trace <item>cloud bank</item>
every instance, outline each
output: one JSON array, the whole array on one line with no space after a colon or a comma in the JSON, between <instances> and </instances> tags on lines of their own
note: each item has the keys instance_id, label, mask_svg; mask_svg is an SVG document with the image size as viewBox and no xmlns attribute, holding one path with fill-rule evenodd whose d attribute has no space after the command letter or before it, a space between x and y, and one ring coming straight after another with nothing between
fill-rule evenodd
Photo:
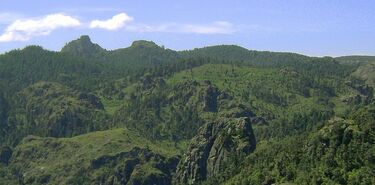
<instances>
[{"instance_id":1,"label":"cloud bank","mask_svg":"<svg viewBox=\"0 0 375 185\"><path fill-rule=\"evenodd\" d=\"M87 23L81 23L81 21L68 15L57 13L38 18L19 19L13 20L13 22L5 28L4 32L0 36L0 42L27 41L35 37L49 35L53 30L64 28L72 28L81 26L82 28L91 29L103 29L109 31L119 31L119 30L131 32L140 32L138 33L149 32L174 33L197 34L231 34L237 31L236 27L231 23L223 21L219 21L203 24L170 23L164 23L153 25L134 22L134 18L124 13L120 13L107 20L93 20ZM6 14L0 14L0 18L13 17L13 16Z\"/></svg>"},{"instance_id":2,"label":"cloud bank","mask_svg":"<svg viewBox=\"0 0 375 185\"><path fill-rule=\"evenodd\" d=\"M100 20L95 20L91 21L90 26L90 28L100 28L108 30L117 30L123 27L128 22L134 21L133 20L133 18L129 16L125 13L121 13L114 16L110 19L102 21Z\"/></svg>"},{"instance_id":3,"label":"cloud bank","mask_svg":"<svg viewBox=\"0 0 375 185\"><path fill-rule=\"evenodd\" d=\"M29 19L17 20L12 23L6 28L4 33L0 37L0 42L21 41L27 41L35 37L45 35L49 35L52 31L57 29L62 28L76 27L81 25L80 21L70 16L62 14L52 14L36 19Z\"/></svg>"}]
</instances>

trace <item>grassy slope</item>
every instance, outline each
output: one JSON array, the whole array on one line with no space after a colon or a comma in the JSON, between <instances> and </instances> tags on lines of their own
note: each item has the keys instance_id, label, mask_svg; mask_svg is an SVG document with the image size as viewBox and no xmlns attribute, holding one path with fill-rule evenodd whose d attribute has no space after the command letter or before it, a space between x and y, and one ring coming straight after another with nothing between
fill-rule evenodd
<instances>
[{"instance_id":1,"label":"grassy slope","mask_svg":"<svg viewBox=\"0 0 375 185\"><path fill-rule=\"evenodd\" d=\"M318 103L318 97L313 95L309 97L305 97L299 92L289 86L288 84L296 83L300 80L298 76L296 76L285 74L281 71L276 69L268 69L245 67L234 67L230 65L221 65L209 64L197 68L193 68L193 78L189 70L178 73L168 80L168 84L175 84L189 79L193 79L200 82L200 81L209 80L220 89L231 93L234 97L243 101L246 100L246 96L249 96L248 103L251 102L252 106L257 107L258 114L265 115L268 113L272 113L277 117L288 115L288 113L297 113L306 112L312 109L324 109L326 105ZM264 98L263 100L261 96L256 96L251 90L255 88L259 91L268 92L272 92L276 95L280 96L280 98L286 100L287 106L277 105ZM346 105L337 103L337 109L345 109ZM243 95L242 92L250 92L250 95ZM309 90L314 92L314 89ZM345 96L343 94L339 96Z\"/></svg>"},{"instance_id":2,"label":"grassy slope","mask_svg":"<svg viewBox=\"0 0 375 185\"><path fill-rule=\"evenodd\" d=\"M12 163L16 166L21 167L24 177L40 177L44 175L52 175L53 182L67 182L74 175L78 175L82 169L86 172L90 170L91 161L105 155L106 156L113 156L120 153L129 151L136 147L149 149L155 153L168 157L179 155L183 145L178 146L173 143L166 141L151 141L144 139L141 135L126 129L115 129L111 130L95 132L70 138L62 138L58 139L54 138L42 138L34 136L28 136L17 146Z\"/></svg>"},{"instance_id":3,"label":"grassy slope","mask_svg":"<svg viewBox=\"0 0 375 185\"><path fill-rule=\"evenodd\" d=\"M29 135L47 136L56 137L68 137L85 133L92 131L108 128L106 124L108 116L102 110L102 106L94 95L91 96L86 93L81 93L61 84L52 82L38 82L26 88L19 93L18 99L19 103L14 106L16 108L11 113L17 119L14 122L17 128L14 135L18 135L17 139Z\"/></svg>"}]
</instances>

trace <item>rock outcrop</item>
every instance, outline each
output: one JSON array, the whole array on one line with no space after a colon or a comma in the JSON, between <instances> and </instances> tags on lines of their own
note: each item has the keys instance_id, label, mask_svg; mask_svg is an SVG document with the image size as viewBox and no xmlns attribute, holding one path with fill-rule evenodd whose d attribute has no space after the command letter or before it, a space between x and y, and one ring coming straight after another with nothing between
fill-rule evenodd
<instances>
[{"instance_id":1,"label":"rock outcrop","mask_svg":"<svg viewBox=\"0 0 375 185\"><path fill-rule=\"evenodd\" d=\"M369 104L373 101L374 93L373 87L363 84L358 84L352 81L349 81L345 83L345 84L350 87L355 91L357 92L357 94L350 96L344 99L343 98L343 102L348 104L350 105Z\"/></svg>"},{"instance_id":2,"label":"rock outcrop","mask_svg":"<svg viewBox=\"0 0 375 185\"><path fill-rule=\"evenodd\" d=\"M174 179L175 184L195 184L206 179L217 175L224 170L227 162L231 159L236 158L238 159L254 151L256 144L256 140L252 128L250 119L245 117L240 118L222 118L214 122L208 123L200 128L198 135L193 138L187 152L179 163Z\"/></svg>"}]
</instances>

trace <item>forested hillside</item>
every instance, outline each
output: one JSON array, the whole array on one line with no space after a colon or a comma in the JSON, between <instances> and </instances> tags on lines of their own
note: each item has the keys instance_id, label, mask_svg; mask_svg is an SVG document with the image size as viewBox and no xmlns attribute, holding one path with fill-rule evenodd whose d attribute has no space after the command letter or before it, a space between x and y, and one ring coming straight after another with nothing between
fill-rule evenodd
<instances>
[{"instance_id":1,"label":"forested hillside","mask_svg":"<svg viewBox=\"0 0 375 185\"><path fill-rule=\"evenodd\" d=\"M88 36L83 36L78 39L67 43L60 52L52 52L37 46L30 46L0 55L0 184L183 184L375 184L375 132L374 69L371 56L353 56L336 58L326 57L311 57L298 54L250 50L234 45L213 46L184 51L174 51L160 46L150 41L135 41L130 47L113 50L107 50L92 42Z\"/></svg>"}]
</instances>

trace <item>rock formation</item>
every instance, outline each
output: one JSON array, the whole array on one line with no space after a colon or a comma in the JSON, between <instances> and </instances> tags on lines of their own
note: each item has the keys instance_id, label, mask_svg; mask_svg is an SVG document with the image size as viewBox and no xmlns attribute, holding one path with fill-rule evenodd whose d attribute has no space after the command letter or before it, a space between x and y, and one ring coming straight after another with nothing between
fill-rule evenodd
<instances>
[{"instance_id":1,"label":"rock formation","mask_svg":"<svg viewBox=\"0 0 375 185\"><path fill-rule=\"evenodd\" d=\"M200 128L198 135L194 137L186 153L178 165L174 180L176 184L195 184L208 178L217 175L225 169L226 162L234 158L238 159L254 151L256 145L256 141L253 132L250 119L243 117L241 118L226 118L218 119L217 121L209 123Z\"/></svg>"}]
</instances>

